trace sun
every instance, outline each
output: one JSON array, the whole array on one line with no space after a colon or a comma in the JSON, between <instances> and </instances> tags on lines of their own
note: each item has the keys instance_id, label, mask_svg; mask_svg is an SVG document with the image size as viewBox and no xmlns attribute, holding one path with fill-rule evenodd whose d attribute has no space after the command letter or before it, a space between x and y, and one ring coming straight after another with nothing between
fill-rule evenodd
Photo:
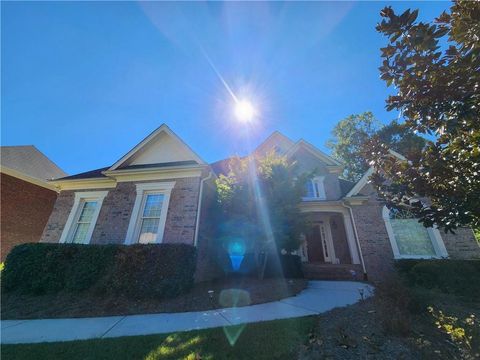
<instances>
[{"instance_id":1,"label":"sun","mask_svg":"<svg viewBox=\"0 0 480 360\"><path fill-rule=\"evenodd\" d=\"M256 110L255 108L250 101L246 100L240 100L236 102L234 112L237 119L242 122L249 122L253 120L256 114Z\"/></svg>"}]
</instances>

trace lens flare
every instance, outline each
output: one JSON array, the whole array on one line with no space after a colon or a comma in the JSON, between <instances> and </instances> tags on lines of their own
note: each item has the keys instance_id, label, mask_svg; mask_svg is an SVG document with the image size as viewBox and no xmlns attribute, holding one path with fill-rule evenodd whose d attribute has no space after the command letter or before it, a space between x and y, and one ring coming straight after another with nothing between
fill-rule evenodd
<instances>
[{"instance_id":1,"label":"lens flare","mask_svg":"<svg viewBox=\"0 0 480 360\"><path fill-rule=\"evenodd\" d=\"M242 122L250 122L253 120L256 115L256 110L255 108L250 101L246 100L241 100L236 102L234 112L237 119Z\"/></svg>"},{"instance_id":2,"label":"lens flare","mask_svg":"<svg viewBox=\"0 0 480 360\"><path fill-rule=\"evenodd\" d=\"M231 242L228 245L228 252L233 270L237 272L240 268L242 262L243 262L245 251L245 244L243 240L239 239Z\"/></svg>"}]
</instances>

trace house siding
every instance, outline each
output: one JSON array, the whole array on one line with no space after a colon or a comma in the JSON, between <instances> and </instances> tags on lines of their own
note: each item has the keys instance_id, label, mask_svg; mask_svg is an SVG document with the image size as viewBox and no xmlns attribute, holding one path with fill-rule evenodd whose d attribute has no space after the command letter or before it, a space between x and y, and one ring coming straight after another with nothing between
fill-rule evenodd
<instances>
[{"instance_id":1,"label":"house siding","mask_svg":"<svg viewBox=\"0 0 480 360\"><path fill-rule=\"evenodd\" d=\"M139 182L121 182L113 189L108 189L108 193L103 202L92 236L90 243L95 244L124 244L136 196L136 184L141 183L158 182L154 181ZM196 216L198 208L198 200L200 181L200 177L171 179L161 181L176 181L171 193L163 239L163 243L183 243L193 245L194 240ZM82 190L75 191L64 191L60 193L42 237L41 242L58 242L62 234L65 224L73 206L75 193ZM87 191L96 191L94 188Z\"/></svg>"},{"instance_id":2,"label":"house siding","mask_svg":"<svg viewBox=\"0 0 480 360\"><path fill-rule=\"evenodd\" d=\"M2 173L0 177L1 181L1 233L0 237L1 257L1 261L5 260L6 256L14 246L24 243L38 242L41 238L42 232L47 222L57 197L57 192Z\"/></svg>"},{"instance_id":3,"label":"house siding","mask_svg":"<svg viewBox=\"0 0 480 360\"><path fill-rule=\"evenodd\" d=\"M374 188L368 183L358 194L371 197L366 204L352 206L356 226L360 244L369 280L376 281L382 280L389 276L393 270L394 257L384 220L382 214L384 204L377 200L377 196ZM450 259L467 259L480 258L480 248L470 228L460 228L455 231L455 234L440 232Z\"/></svg>"},{"instance_id":4,"label":"house siding","mask_svg":"<svg viewBox=\"0 0 480 360\"><path fill-rule=\"evenodd\" d=\"M315 170L315 175L320 176L324 176L324 186L325 190L326 200L338 200L341 196L341 191L337 173L336 175L329 172L324 162L323 162L313 155L304 149L299 149L292 158L297 162L297 168L298 173L309 173Z\"/></svg>"},{"instance_id":5,"label":"house siding","mask_svg":"<svg viewBox=\"0 0 480 360\"><path fill-rule=\"evenodd\" d=\"M476 240L474 235L472 229L468 228L460 228L455 230L455 234L441 232L441 236L443 240L448 253L451 258L460 259L476 259L480 258L480 248L479 244Z\"/></svg>"},{"instance_id":6,"label":"house siding","mask_svg":"<svg viewBox=\"0 0 480 360\"><path fill-rule=\"evenodd\" d=\"M380 281L386 278L393 270L393 253L386 228L382 215L383 204L371 198L367 203L362 205L352 206L352 211L357 231L358 238L366 269L368 279L372 281Z\"/></svg>"},{"instance_id":7,"label":"house siding","mask_svg":"<svg viewBox=\"0 0 480 360\"><path fill-rule=\"evenodd\" d=\"M215 185L213 181L204 182L203 192L202 209L201 209L199 225L199 234L197 246L197 264L195 276L195 282L209 281L224 275L217 261L217 257L223 249L215 240L216 228L217 224L215 216L216 192Z\"/></svg>"}]
</instances>

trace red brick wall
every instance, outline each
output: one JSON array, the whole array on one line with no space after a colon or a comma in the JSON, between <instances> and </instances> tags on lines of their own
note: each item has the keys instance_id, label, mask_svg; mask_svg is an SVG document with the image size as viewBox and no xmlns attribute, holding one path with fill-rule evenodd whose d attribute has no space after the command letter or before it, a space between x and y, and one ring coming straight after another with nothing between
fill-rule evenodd
<instances>
[{"instance_id":1,"label":"red brick wall","mask_svg":"<svg viewBox=\"0 0 480 360\"><path fill-rule=\"evenodd\" d=\"M38 242L52 210L57 196L56 192L30 183L5 174L0 174L1 189L1 218L0 223L1 229L0 233L1 261L4 261L7 254L13 247L19 244L31 242Z\"/></svg>"},{"instance_id":2,"label":"red brick wall","mask_svg":"<svg viewBox=\"0 0 480 360\"><path fill-rule=\"evenodd\" d=\"M91 239L91 244L120 244L124 243L136 196L136 183L141 183L140 182L121 182L113 189L108 189L108 193L103 202ZM183 243L193 245L197 210L200 181L200 177L168 179L161 181L175 181L175 187L172 189L166 221L163 242L168 243ZM60 193L42 237L42 242L58 242L60 238L74 203L75 191L68 190ZM96 191L102 189L92 189L86 191Z\"/></svg>"}]
</instances>

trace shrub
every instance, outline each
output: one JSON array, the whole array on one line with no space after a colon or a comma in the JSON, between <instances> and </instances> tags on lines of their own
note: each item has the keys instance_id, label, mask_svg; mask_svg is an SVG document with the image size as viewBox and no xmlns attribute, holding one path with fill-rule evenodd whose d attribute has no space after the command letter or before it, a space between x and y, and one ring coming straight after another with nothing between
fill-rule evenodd
<instances>
[{"instance_id":1,"label":"shrub","mask_svg":"<svg viewBox=\"0 0 480 360\"><path fill-rule=\"evenodd\" d=\"M286 278L303 278L303 274L300 256L297 255L287 254L284 255L280 254L278 256L271 254L269 257L265 271L265 277L275 277L282 276Z\"/></svg>"},{"instance_id":2,"label":"shrub","mask_svg":"<svg viewBox=\"0 0 480 360\"><path fill-rule=\"evenodd\" d=\"M193 284L196 261L195 247L181 244L132 245L90 245L68 244L43 244L38 243L19 245L12 250L6 260L2 284L4 291L18 291L22 293L37 295L42 294L53 294L62 291L73 293L78 293L89 289L102 294L111 294L126 295L132 297L173 297L188 290Z\"/></svg>"},{"instance_id":3,"label":"shrub","mask_svg":"<svg viewBox=\"0 0 480 360\"><path fill-rule=\"evenodd\" d=\"M375 295L374 300L376 304L377 314L376 312L377 319L381 324L384 331L388 334L398 336L407 336L411 329L412 321L412 317L409 309L412 304L411 292L397 276L390 276L385 281L378 284L375 289Z\"/></svg>"},{"instance_id":4,"label":"shrub","mask_svg":"<svg viewBox=\"0 0 480 360\"><path fill-rule=\"evenodd\" d=\"M480 297L480 281L477 280L480 278L480 260L445 260L423 260L409 261L401 260L396 263L397 268L409 286L419 286L428 289L437 289L445 293L458 295L474 299Z\"/></svg>"}]
</instances>

